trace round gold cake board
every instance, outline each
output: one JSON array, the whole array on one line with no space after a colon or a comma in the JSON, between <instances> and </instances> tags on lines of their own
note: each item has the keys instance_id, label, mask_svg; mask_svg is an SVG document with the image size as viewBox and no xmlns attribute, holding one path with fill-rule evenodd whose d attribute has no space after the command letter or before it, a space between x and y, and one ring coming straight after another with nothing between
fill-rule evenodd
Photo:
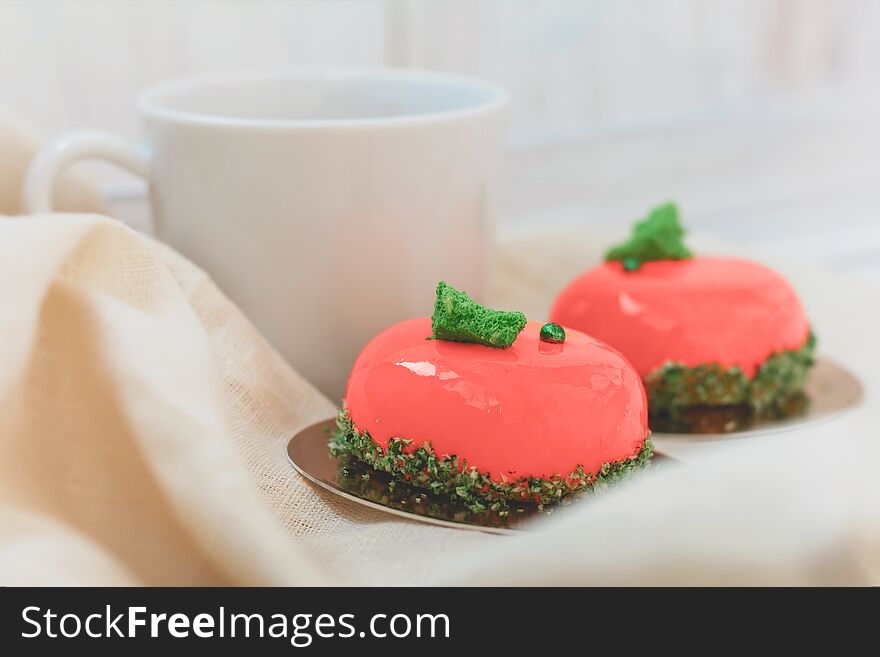
<instances>
[{"instance_id":1,"label":"round gold cake board","mask_svg":"<svg viewBox=\"0 0 880 657\"><path fill-rule=\"evenodd\" d=\"M674 458L682 458L709 443L747 438L806 427L828 420L845 411L856 407L862 399L864 389L856 376L842 366L825 357L818 357L808 377L804 390L803 401L796 414L783 418L758 420L748 426L733 431L697 433L670 433L653 430L652 439L657 449Z\"/></svg>"},{"instance_id":2,"label":"round gold cake board","mask_svg":"<svg viewBox=\"0 0 880 657\"><path fill-rule=\"evenodd\" d=\"M335 419L329 419L308 427L295 435L287 445L288 456L295 469L311 482L335 494L368 507L410 519L442 526L501 534L521 532L536 516L545 516L565 511L565 506L557 505L539 510L533 506L512 507L507 514L493 511L474 513L441 497L417 488L399 484L389 486L390 476L362 465L331 456L328 447L329 436L335 428ZM655 453L651 467L673 460ZM573 500L573 505L587 500Z\"/></svg>"}]
</instances>

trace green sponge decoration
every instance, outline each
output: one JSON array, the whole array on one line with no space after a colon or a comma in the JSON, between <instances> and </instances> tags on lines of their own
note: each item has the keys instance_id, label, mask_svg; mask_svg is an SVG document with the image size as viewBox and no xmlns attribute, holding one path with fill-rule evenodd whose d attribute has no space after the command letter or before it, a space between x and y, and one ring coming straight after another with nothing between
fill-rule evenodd
<instances>
[{"instance_id":1,"label":"green sponge decoration","mask_svg":"<svg viewBox=\"0 0 880 657\"><path fill-rule=\"evenodd\" d=\"M678 260L690 258L693 254L682 241L685 232L679 223L677 206L673 203L667 203L652 210L646 218L636 224L629 240L609 250L605 256L605 261L622 261L625 271L633 271L639 268L641 263L662 260Z\"/></svg>"},{"instance_id":2,"label":"green sponge decoration","mask_svg":"<svg viewBox=\"0 0 880 657\"><path fill-rule=\"evenodd\" d=\"M524 329L527 321L524 313L500 311L487 308L473 301L465 292L459 291L441 281L436 288L436 298L432 320L433 339L458 342L476 343L496 348L507 348L511 346L520 332Z\"/></svg>"}]
</instances>

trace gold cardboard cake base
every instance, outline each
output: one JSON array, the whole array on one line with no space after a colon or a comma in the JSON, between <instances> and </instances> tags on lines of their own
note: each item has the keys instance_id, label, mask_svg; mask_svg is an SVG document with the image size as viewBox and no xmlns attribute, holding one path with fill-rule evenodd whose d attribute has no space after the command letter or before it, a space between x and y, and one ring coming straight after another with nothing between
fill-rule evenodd
<instances>
[{"instance_id":1,"label":"gold cardboard cake base","mask_svg":"<svg viewBox=\"0 0 880 657\"><path fill-rule=\"evenodd\" d=\"M326 490L362 505L413 520L444 526L495 533L508 533L522 531L534 518L564 512L567 505L548 506L541 510L532 505L512 506L507 513L492 511L473 513L442 496L435 495L416 487L392 482L391 476L344 457L332 457L328 449L330 434L335 428L335 420L329 419L307 428L295 435L288 444L288 456L293 465L305 478ZM685 447L713 441L752 437L766 433L789 430L823 421L857 405L862 397L862 386L855 376L839 365L825 358L818 358L805 387L803 405L793 407L793 415L783 418L758 420L741 430L713 433L674 434L656 432L652 434L655 452L651 467L672 462L686 451ZM585 503L586 499L571 498L569 504Z\"/></svg>"},{"instance_id":2,"label":"gold cardboard cake base","mask_svg":"<svg viewBox=\"0 0 880 657\"><path fill-rule=\"evenodd\" d=\"M589 495L571 498L568 502L539 509L533 505L511 505L506 513L488 510L476 514L443 496L432 494L423 489L392 481L391 476L344 456L332 457L328 449L330 434L335 428L335 419L329 419L306 428L295 435L288 444L288 456L295 469L311 482L342 497L366 506L413 520L462 529L470 529L493 533L507 533L520 531L537 516L547 516L564 511L567 505L583 503ZM669 460L655 452L650 468Z\"/></svg>"}]
</instances>

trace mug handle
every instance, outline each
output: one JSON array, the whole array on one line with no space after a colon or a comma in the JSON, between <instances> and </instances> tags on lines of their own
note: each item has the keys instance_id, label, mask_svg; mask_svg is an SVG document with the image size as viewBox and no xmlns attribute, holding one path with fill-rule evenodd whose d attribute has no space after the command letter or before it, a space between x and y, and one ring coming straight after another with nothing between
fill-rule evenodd
<instances>
[{"instance_id":1,"label":"mug handle","mask_svg":"<svg viewBox=\"0 0 880 657\"><path fill-rule=\"evenodd\" d=\"M89 159L100 159L114 164L148 181L149 177L149 158L144 150L111 133L91 130L75 130L61 135L39 151L30 164L24 184L24 202L26 211L30 214L50 213L53 209L53 194L59 175L68 167L80 160Z\"/></svg>"}]
</instances>

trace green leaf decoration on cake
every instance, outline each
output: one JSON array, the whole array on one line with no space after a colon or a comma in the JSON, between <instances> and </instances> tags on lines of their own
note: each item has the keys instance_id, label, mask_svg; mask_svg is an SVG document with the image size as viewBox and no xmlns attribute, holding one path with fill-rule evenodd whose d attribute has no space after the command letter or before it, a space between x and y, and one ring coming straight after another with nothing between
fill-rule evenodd
<instances>
[{"instance_id":1,"label":"green leaf decoration on cake","mask_svg":"<svg viewBox=\"0 0 880 657\"><path fill-rule=\"evenodd\" d=\"M475 302L464 292L457 290L442 281L437 286L432 323L433 339L449 341L480 344L496 348L507 348L511 346L520 332L524 329L527 321L524 313L493 310Z\"/></svg>"},{"instance_id":2,"label":"green leaf decoration on cake","mask_svg":"<svg viewBox=\"0 0 880 657\"><path fill-rule=\"evenodd\" d=\"M635 224L631 237L625 242L610 249L605 256L605 261L621 261L626 271L635 271L645 262L664 260L678 260L691 258L693 254L683 242L685 232L679 222L679 215L677 205L670 202L653 209L646 218Z\"/></svg>"}]
</instances>

